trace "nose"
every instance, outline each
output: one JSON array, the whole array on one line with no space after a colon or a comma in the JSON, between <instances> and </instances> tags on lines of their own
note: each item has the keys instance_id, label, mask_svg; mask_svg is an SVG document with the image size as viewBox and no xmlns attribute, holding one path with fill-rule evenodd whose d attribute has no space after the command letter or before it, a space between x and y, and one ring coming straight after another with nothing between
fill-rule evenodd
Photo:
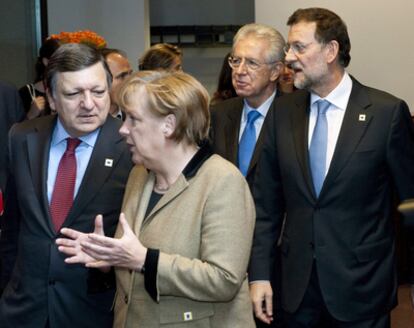
<instances>
[{"instance_id":1,"label":"nose","mask_svg":"<svg viewBox=\"0 0 414 328\"><path fill-rule=\"evenodd\" d=\"M119 130L120 135L124 137L125 139L129 134L129 118L128 115L126 119L121 126L121 128Z\"/></svg>"},{"instance_id":2,"label":"nose","mask_svg":"<svg viewBox=\"0 0 414 328\"><path fill-rule=\"evenodd\" d=\"M85 92L84 90L82 102L83 107L90 110L93 109L94 105L94 100L92 95L90 91L88 90L86 90Z\"/></svg>"},{"instance_id":3,"label":"nose","mask_svg":"<svg viewBox=\"0 0 414 328\"><path fill-rule=\"evenodd\" d=\"M240 63L240 64L237 68L233 68L234 72L237 74L243 74L247 73L247 68L245 60L243 59Z\"/></svg>"},{"instance_id":4,"label":"nose","mask_svg":"<svg viewBox=\"0 0 414 328\"><path fill-rule=\"evenodd\" d=\"M289 64L296 60L296 56L291 48L289 48L289 49L285 54L285 63L288 64Z\"/></svg>"}]
</instances>

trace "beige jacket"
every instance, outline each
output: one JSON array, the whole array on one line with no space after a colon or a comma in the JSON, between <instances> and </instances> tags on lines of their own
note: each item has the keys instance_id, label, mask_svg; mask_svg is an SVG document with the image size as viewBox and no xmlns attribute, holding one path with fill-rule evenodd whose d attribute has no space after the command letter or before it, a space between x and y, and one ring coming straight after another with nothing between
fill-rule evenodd
<instances>
[{"instance_id":1,"label":"beige jacket","mask_svg":"<svg viewBox=\"0 0 414 328\"><path fill-rule=\"evenodd\" d=\"M255 211L247 183L234 165L217 155L213 155L200 161L201 166L190 175L182 174L170 189L159 201L143 222L144 217L153 187L155 178L153 174L138 166L133 169L129 178L125 196L123 210L129 223L144 246L160 250L156 280L157 290L157 303L152 299L145 288L143 274L123 269L116 269L117 283L117 290L114 327L138 327L143 328L162 327L187 328L191 327L238 328L247 328L254 327L251 303L249 297L246 273L250 252L254 225ZM117 231L117 236L121 235L122 231Z\"/></svg>"}]
</instances>

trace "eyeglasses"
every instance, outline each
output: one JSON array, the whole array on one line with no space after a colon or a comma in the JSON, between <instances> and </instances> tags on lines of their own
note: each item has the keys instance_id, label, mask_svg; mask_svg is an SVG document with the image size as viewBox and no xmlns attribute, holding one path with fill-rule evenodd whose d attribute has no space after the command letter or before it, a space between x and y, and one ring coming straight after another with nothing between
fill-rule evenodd
<instances>
[{"instance_id":1,"label":"eyeglasses","mask_svg":"<svg viewBox=\"0 0 414 328\"><path fill-rule=\"evenodd\" d=\"M278 61L266 62L260 62L253 59L247 58L243 58L231 56L228 59L229 66L233 69L235 69L239 68L242 64L242 63L244 59L244 63L248 70L253 71L260 69L263 65L267 65L272 64L277 62Z\"/></svg>"},{"instance_id":2,"label":"eyeglasses","mask_svg":"<svg viewBox=\"0 0 414 328\"><path fill-rule=\"evenodd\" d=\"M287 43L284 47L283 49L286 55L288 54L291 49L295 55L301 55L305 53L307 48L314 42L311 42L307 44L297 43L289 44Z\"/></svg>"}]
</instances>

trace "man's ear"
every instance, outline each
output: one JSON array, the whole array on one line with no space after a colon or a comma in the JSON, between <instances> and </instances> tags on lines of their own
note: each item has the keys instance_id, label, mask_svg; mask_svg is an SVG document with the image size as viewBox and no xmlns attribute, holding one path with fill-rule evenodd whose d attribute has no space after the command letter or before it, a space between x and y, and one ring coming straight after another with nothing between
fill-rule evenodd
<instances>
[{"instance_id":1,"label":"man's ear","mask_svg":"<svg viewBox=\"0 0 414 328\"><path fill-rule=\"evenodd\" d=\"M284 67L284 64L281 62L275 62L277 63L273 64L273 68L271 70L270 80L271 82L275 82L278 79L282 72Z\"/></svg>"},{"instance_id":2,"label":"man's ear","mask_svg":"<svg viewBox=\"0 0 414 328\"><path fill-rule=\"evenodd\" d=\"M330 42L325 45L326 57L326 62L330 64L334 62L338 57L339 51L339 43L335 40L331 40Z\"/></svg>"},{"instance_id":3,"label":"man's ear","mask_svg":"<svg viewBox=\"0 0 414 328\"><path fill-rule=\"evenodd\" d=\"M164 121L162 131L167 138L171 137L175 131L176 127L176 118L174 114L170 114L164 117Z\"/></svg>"},{"instance_id":4,"label":"man's ear","mask_svg":"<svg viewBox=\"0 0 414 328\"><path fill-rule=\"evenodd\" d=\"M56 111L56 106L55 101L51 93L51 91L48 87L46 90L46 94L47 98L50 108L54 111Z\"/></svg>"}]
</instances>

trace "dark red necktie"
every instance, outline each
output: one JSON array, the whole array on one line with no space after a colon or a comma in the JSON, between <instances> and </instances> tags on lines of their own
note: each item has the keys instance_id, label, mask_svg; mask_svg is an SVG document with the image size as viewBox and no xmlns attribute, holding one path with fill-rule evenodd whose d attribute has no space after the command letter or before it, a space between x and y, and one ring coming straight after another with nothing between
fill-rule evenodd
<instances>
[{"instance_id":1,"label":"dark red necktie","mask_svg":"<svg viewBox=\"0 0 414 328\"><path fill-rule=\"evenodd\" d=\"M60 161L50 204L50 210L53 224L56 232L59 230L66 218L73 203L73 199L76 176L76 164L75 149L81 142L79 139L69 138L67 140L67 147Z\"/></svg>"}]
</instances>

